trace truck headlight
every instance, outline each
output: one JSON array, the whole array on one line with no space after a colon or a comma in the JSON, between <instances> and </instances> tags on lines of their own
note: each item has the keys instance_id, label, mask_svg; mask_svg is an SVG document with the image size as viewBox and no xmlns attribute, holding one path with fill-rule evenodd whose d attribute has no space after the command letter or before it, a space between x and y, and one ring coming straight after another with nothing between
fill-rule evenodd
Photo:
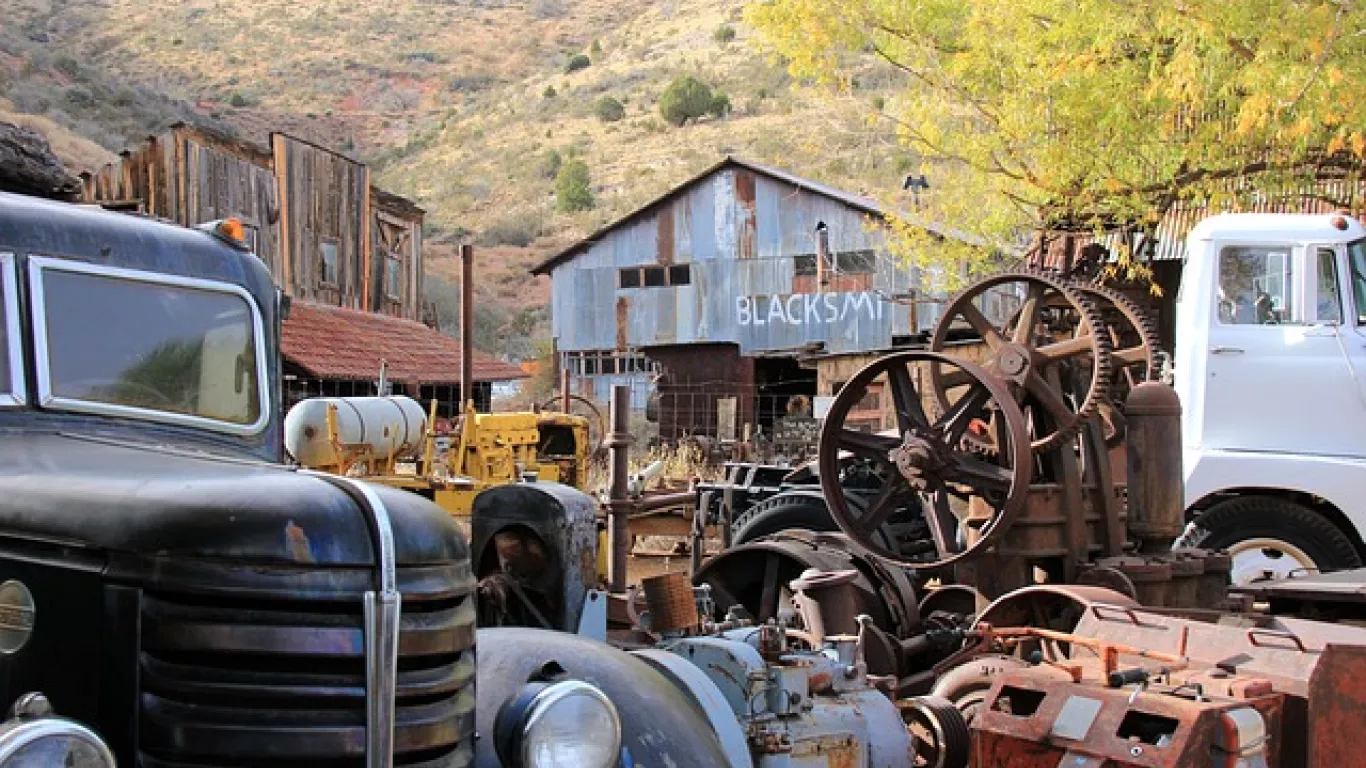
<instances>
[{"instance_id":1,"label":"truck headlight","mask_svg":"<svg viewBox=\"0 0 1366 768\"><path fill-rule=\"evenodd\" d=\"M0 768L44 768L50 766L62 766L66 768L115 768L116 763L107 745L90 729L74 721L55 716L45 697L33 693L24 695L15 705L12 718L0 725Z\"/></svg>"},{"instance_id":2,"label":"truck headlight","mask_svg":"<svg viewBox=\"0 0 1366 768\"><path fill-rule=\"evenodd\" d=\"M569 680L552 683L530 683L500 709L495 720L495 744L501 760L514 768L610 768L618 763L621 747L621 726L617 711L605 694L593 685L580 681Z\"/></svg>"}]
</instances>

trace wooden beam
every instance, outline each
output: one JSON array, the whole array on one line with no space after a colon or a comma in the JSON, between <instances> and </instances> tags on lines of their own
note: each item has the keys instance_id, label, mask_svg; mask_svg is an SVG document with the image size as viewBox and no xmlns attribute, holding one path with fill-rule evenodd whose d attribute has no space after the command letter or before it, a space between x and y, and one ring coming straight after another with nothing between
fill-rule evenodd
<instances>
[{"instance_id":1,"label":"wooden beam","mask_svg":"<svg viewBox=\"0 0 1366 768\"><path fill-rule=\"evenodd\" d=\"M362 249L362 267L363 271L362 288L362 309L367 312L373 309L371 302L372 292L372 278L374 263L372 236L372 220L375 214L372 208L370 173L368 166L362 166L364 183L361 229ZM381 291L384 291L381 280Z\"/></svg>"},{"instance_id":2,"label":"wooden beam","mask_svg":"<svg viewBox=\"0 0 1366 768\"><path fill-rule=\"evenodd\" d=\"M290 203L289 166L286 140L283 135L276 134L271 137L273 162L276 184L276 198L279 214L279 249L281 273L279 277L280 285L285 294L291 296L295 294L293 283L293 234L291 230L289 213Z\"/></svg>"}]
</instances>

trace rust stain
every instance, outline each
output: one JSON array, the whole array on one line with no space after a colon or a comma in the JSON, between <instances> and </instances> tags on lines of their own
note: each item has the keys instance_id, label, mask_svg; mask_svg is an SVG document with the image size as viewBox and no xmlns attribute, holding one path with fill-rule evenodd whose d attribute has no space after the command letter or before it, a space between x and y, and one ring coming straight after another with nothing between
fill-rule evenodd
<instances>
[{"instance_id":1,"label":"rust stain","mask_svg":"<svg viewBox=\"0 0 1366 768\"><path fill-rule=\"evenodd\" d=\"M619 296L616 301L616 349L619 351L625 351L627 347L627 333L629 309L629 301L627 297L623 296Z\"/></svg>"},{"instance_id":2,"label":"rust stain","mask_svg":"<svg viewBox=\"0 0 1366 768\"><path fill-rule=\"evenodd\" d=\"M291 557L297 562L306 563L311 563L315 562L308 537L302 528L291 519L287 521L285 529L285 541Z\"/></svg>"},{"instance_id":3,"label":"rust stain","mask_svg":"<svg viewBox=\"0 0 1366 768\"><path fill-rule=\"evenodd\" d=\"M664 205L659 211L657 219L657 263L666 266L673 264L675 253L674 220L674 208L670 205Z\"/></svg>"},{"instance_id":4,"label":"rust stain","mask_svg":"<svg viewBox=\"0 0 1366 768\"><path fill-rule=\"evenodd\" d=\"M737 206L736 235L738 259L753 259L756 255L756 181L754 173L749 171L738 171L735 175L735 193Z\"/></svg>"}]
</instances>

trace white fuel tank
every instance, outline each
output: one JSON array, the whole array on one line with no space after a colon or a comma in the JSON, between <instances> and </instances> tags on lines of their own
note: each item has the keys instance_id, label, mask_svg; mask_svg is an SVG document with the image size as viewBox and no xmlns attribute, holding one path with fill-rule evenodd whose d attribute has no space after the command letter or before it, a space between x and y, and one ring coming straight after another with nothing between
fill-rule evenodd
<instances>
[{"instance_id":1,"label":"white fuel tank","mask_svg":"<svg viewBox=\"0 0 1366 768\"><path fill-rule=\"evenodd\" d=\"M418 402L406 396L377 397L312 398L300 402L288 411L284 424L285 449L302 465L311 468L334 467L340 462L328 438L327 415L329 407L336 406L338 439L343 444L369 446L376 458L382 460L411 453L420 447L426 428L426 413Z\"/></svg>"}]
</instances>

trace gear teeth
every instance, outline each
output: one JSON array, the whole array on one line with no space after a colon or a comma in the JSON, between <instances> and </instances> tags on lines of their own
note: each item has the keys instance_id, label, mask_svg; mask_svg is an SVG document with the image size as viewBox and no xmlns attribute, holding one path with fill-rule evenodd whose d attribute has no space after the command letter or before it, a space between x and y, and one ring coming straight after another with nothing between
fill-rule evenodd
<instances>
[{"instance_id":1,"label":"gear teeth","mask_svg":"<svg viewBox=\"0 0 1366 768\"><path fill-rule=\"evenodd\" d=\"M1071 287L1080 292L1102 297L1107 301L1126 318L1140 336L1149 362L1144 377L1145 382L1158 380L1158 369L1161 355L1165 353L1161 346L1160 336L1154 319L1135 302L1120 292L1096 281L1069 281ZM1112 383L1111 392L1114 388Z\"/></svg>"},{"instance_id":2,"label":"gear teeth","mask_svg":"<svg viewBox=\"0 0 1366 768\"><path fill-rule=\"evenodd\" d=\"M950 301L931 334L930 351L944 353L950 327L955 314L951 309L972 298L993 285L1008 282L1031 282L1043 284L1065 298L1092 330L1093 372L1086 396L1074 414L1063 423L1058 424L1055 432L1033 441L1031 446L1036 454L1056 448L1072 440L1085 424L1086 419L1095 413L1108 394L1112 377L1112 345L1108 336L1100 331L1107 327L1096 305L1075 288L1073 282L1054 270L1030 266L1004 271L977 281L966 288ZM933 385L940 407L946 406L946 393L936 377Z\"/></svg>"}]
</instances>

